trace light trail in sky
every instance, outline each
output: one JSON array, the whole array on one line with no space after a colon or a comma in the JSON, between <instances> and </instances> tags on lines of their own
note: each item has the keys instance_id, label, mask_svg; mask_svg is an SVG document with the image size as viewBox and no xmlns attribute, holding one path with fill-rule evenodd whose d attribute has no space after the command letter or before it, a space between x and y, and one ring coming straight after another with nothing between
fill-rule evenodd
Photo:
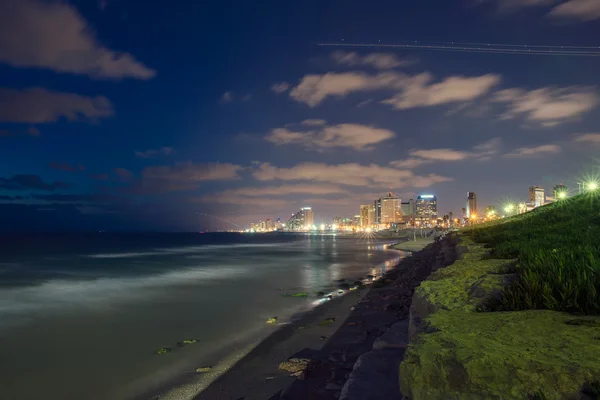
<instances>
[{"instance_id":1,"label":"light trail in sky","mask_svg":"<svg viewBox=\"0 0 600 400\"><path fill-rule=\"evenodd\" d=\"M474 43L452 42L424 42L416 41L396 44L374 43L347 43L343 41L336 43L318 43L317 46L346 47L389 48L404 49L417 49L439 51L466 52L475 53L506 54L531 55L556 56L600 57L600 47L582 46L535 45L521 45L493 43Z\"/></svg>"}]
</instances>

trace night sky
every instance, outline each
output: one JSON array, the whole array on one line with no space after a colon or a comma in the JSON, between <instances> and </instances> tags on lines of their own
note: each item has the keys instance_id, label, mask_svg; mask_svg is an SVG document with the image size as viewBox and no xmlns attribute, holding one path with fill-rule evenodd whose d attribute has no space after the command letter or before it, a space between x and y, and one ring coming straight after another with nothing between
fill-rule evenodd
<instances>
[{"instance_id":1,"label":"night sky","mask_svg":"<svg viewBox=\"0 0 600 400\"><path fill-rule=\"evenodd\" d=\"M360 204L368 204L390 190L405 199L424 193L437 194L440 214L451 211L459 215L468 191L476 191L480 208L509 200L526 200L528 187L537 183L548 190L558 182L576 188L576 180L598 172L600 141L599 86L600 57L488 54L417 49L317 46L321 43L411 43L443 42L584 46L600 46L600 2L596 0L344 1L200 1L74 0L68 1L0 0L0 231L119 230L191 231L235 228L266 217L286 219L301 206L313 206L317 222L358 214Z\"/></svg>"}]
</instances>

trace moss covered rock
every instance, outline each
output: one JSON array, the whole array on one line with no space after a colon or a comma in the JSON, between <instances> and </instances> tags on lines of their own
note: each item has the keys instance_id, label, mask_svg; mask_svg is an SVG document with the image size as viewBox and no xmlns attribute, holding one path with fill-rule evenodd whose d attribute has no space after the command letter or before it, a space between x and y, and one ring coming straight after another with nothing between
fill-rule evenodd
<instances>
[{"instance_id":1,"label":"moss covered rock","mask_svg":"<svg viewBox=\"0 0 600 400\"><path fill-rule=\"evenodd\" d=\"M514 277L509 273L512 261L489 259L487 249L464 238L461 243L467 250L454 264L436 271L415 290L411 307L409 332L411 341L400 368L400 385L403 394L410 400L463 399L524 399L535 393L543 393L549 399L578 399L583 385L600 379L600 317L575 317L569 314L542 310L533 310L513 312L477 312L485 302L499 293L503 286Z\"/></svg>"}]
</instances>

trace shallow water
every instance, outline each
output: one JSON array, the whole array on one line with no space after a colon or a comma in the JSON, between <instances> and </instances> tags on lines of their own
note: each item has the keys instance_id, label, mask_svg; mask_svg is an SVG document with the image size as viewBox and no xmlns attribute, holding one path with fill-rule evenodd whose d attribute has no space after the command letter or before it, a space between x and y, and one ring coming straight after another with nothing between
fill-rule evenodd
<instances>
[{"instance_id":1,"label":"shallow water","mask_svg":"<svg viewBox=\"0 0 600 400\"><path fill-rule=\"evenodd\" d=\"M123 235L73 235L0 237L0 398L13 400L46 399L120 400L129 398L144 388L148 389L205 365L215 365L225 358L230 358L270 332L274 328L265 324L266 319L275 315L283 322L296 313L310 309L317 301L316 292L335 290L336 281L344 278L352 280L390 268L399 256L399 252L385 250L382 241L340 237L292 235L183 234ZM198 339L198 343L178 348L175 343L184 339ZM284 293L309 292L309 298L287 298ZM155 355L155 349L168 346L174 350L166 355Z\"/></svg>"}]
</instances>

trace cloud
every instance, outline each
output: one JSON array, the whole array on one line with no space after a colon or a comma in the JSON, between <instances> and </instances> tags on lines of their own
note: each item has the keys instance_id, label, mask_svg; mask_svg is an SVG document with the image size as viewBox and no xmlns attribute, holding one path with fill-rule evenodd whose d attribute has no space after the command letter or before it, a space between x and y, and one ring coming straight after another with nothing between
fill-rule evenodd
<instances>
[{"instance_id":1,"label":"cloud","mask_svg":"<svg viewBox=\"0 0 600 400\"><path fill-rule=\"evenodd\" d=\"M356 124L341 124L330 126L323 126L316 129L307 131L293 131L286 128L281 128L273 129L264 139L277 145L292 144L298 144L308 148L319 149L342 147L348 147L357 150L366 150L373 149L373 145L395 137L395 135L392 131L371 126Z\"/></svg>"},{"instance_id":2,"label":"cloud","mask_svg":"<svg viewBox=\"0 0 600 400\"><path fill-rule=\"evenodd\" d=\"M136 157L141 158L150 158L158 156L167 156L173 153L173 147L163 147L159 149L151 149L143 151L135 151L134 153Z\"/></svg>"},{"instance_id":3,"label":"cloud","mask_svg":"<svg viewBox=\"0 0 600 400\"><path fill-rule=\"evenodd\" d=\"M337 51L331 54L331 58L338 64L354 67L355 66L370 66L379 69L390 69L402 66L410 65L415 63L411 61L401 60L394 54L390 53L372 53L362 56L355 52Z\"/></svg>"},{"instance_id":4,"label":"cloud","mask_svg":"<svg viewBox=\"0 0 600 400\"><path fill-rule=\"evenodd\" d=\"M88 97L70 93L52 92L42 88L32 88L19 90L0 88L0 122L21 123L50 123L55 122L60 118L65 118L70 121L85 119L92 120L113 116L114 112L112 105L109 100L102 96L94 97Z\"/></svg>"},{"instance_id":5,"label":"cloud","mask_svg":"<svg viewBox=\"0 0 600 400\"><path fill-rule=\"evenodd\" d=\"M326 120L320 119L308 119L301 122L302 125L311 126L321 126L326 124Z\"/></svg>"},{"instance_id":6,"label":"cloud","mask_svg":"<svg viewBox=\"0 0 600 400\"><path fill-rule=\"evenodd\" d=\"M272 85L270 89L277 94L280 94L286 91L290 88L291 85L289 83L285 82L280 82L282 83L279 83Z\"/></svg>"},{"instance_id":7,"label":"cloud","mask_svg":"<svg viewBox=\"0 0 600 400\"><path fill-rule=\"evenodd\" d=\"M38 175L23 174L21 175L15 175L11 178L0 178L0 189L17 191L22 190L30 190L53 191L60 189L67 189L73 186L64 182L56 181L52 183L45 183Z\"/></svg>"},{"instance_id":8,"label":"cloud","mask_svg":"<svg viewBox=\"0 0 600 400\"><path fill-rule=\"evenodd\" d=\"M584 134L579 136L575 138L575 142L580 142L595 143L600 144L600 133L587 133L589 134Z\"/></svg>"},{"instance_id":9,"label":"cloud","mask_svg":"<svg viewBox=\"0 0 600 400\"><path fill-rule=\"evenodd\" d=\"M584 21L589 21L600 18L600 2L597 0L570 0L557 6L550 11L549 15L555 17L575 18Z\"/></svg>"},{"instance_id":10,"label":"cloud","mask_svg":"<svg viewBox=\"0 0 600 400\"><path fill-rule=\"evenodd\" d=\"M232 92L225 92L221 97L220 102L223 103L229 103L233 101L233 96Z\"/></svg>"},{"instance_id":11,"label":"cloud","mask_svg":"<svg viewBox=\"0 0 600 400\"><path fill-rule=\"evenodd\" d=\"M81 164L75 165L70 165L69 163L63 162L51 162L49 165L50 168L61 171L69 172L73 172L84 171L86 170L85 166Z\"/></svg>"},{"instance_id":12,"label":"cloud","mask_svg":"<svg viewBox=\"0 0 600 400\"><path fill-rule=\"evenodd\" d=\"M479 3L488 3L492 1L496 2L500 10L505 12L508 11L515 11L513 10L529 7L543 6L553 4L561 0L479 0Z\"/></svg>"},{"instance_id":13,"label":"cloud","mask_svg":"<svg viewBox=\"0 0 600 400\"><path fill-rule=\"evenodd\" d=\"M154 194L179 191L187 191L197 189L200 182L208 181L231 180L235 180L240 178L239 174L243 168L240 166L226 163L202 164L183 163L171 166L156 166L146 167L141 174L141 179L136 182L130 187L125 190L130 192Z\"/></svg>"},{"instance_id":14,"label":"cloud","mask_svg":"<svg viewBox=\"0 0 600 400\"><path fill-rule=\"evenodd\" d=\"M234 189L229 189L218 193L223 196L238 197L249 197L272 196L282 196L300 194L322 195L339 194L346 193L347 191L339 186L335 185L309 184L286 184L286 185L259 187L246 187Z\"/></svg>"},{"instance_id":15,"label":"cloud","mask_svg":"<svg viewBox=\"0 0 600 400\"><path fill-rule=\"evenodd\" d=\"M56 72L86 75L97 78L125 78L150 79L156 75L156 71L145 66L128 53L118 53L103 46L97 42L88 23L74 7L65 2L34 0L3 0L0 4L0 35L3 39L0 43L0 62L16 67L46 68Z\"/></svg>"},{"instance_id":16,"label":"cloud","mask_svg":"<svg viewBox=\"0 0 600 400\"><path fill-rule=\"evenodd\" d=\"M402 110L418 107L433 106L450 103L471 101L480 97L488 93L492 88L500 83L501 79L499 75L491 74L484 75L477 77L471 77L455 76L449 77L438 83L431 84L433 77L426 72L415 77L408 83L403 90L391 98L383 101L382 103L392 105L394 108Z\"/></svg>"},{"instance_id":17,"label":"cloud","mask_svg":"<svg viewBox=\"0 0 600 400\"><path fill-rule=\"evenodd\" d=\"M427 187L437 183L450 181L453 179L433 174L422 176L415 176L412 171L379 166L375 164L365 165L354 163L332 165L321 163L303 163L290 168L279 168L263 162L253 173L254 178L261 181L281 180L286 181L302 181L327 182L339 185L358 186L375 185L398 188L409 186L418 187Z\"/></svg>"},{"instance_id":18,"label":"cloud","mask_svg":"<svg viewBox=\"0 0 600 400\"><path fill-rule=\"evenodd\" d=\"M384 104L389 104L398 109L404 109L473 100L487 93L495 86L500 83L501 78L497 75L491 74L475 77L451 76L438 83L432 83L434 77L427 72L414 76L393 72L384 72L374 75L370 75L358 72L334 73L329 72L323 75L307 75L301 80L300 84L291 90L290 97L311 107L315 107L328 97L344 97L353 92L370 91L383 89L397 91L393 97L383 101Z\"/></svg>"},{"instance_id":19,"label":"cloud","mask_svg":"<svg viewBox=\"0 0 600 400\"><path fill-rule=\"evenodd\" d=\"M134 174L130 171L124 168L115 168L114 167L113 172L117 175L118 179L125 182L130 181L134 178Z\"/></svg>"},{"instance_id":20,"label":"cloud","mask_svg":"<svg viewBox=\"0 0 600 400\"><path fill-rule=\"evenodd\" d=\"M269 198L251 198L231 197L218 194L214 195L207 195L190 199L191 202L202 202L220 204L232 204L248 206L261 207L265 208L268 207L282 207L290 204L289 200Z\"/></svg>"},{"instance_id":21,"label":"cloud","mask_svg":"<svg viewBox=\"0 0 600 400\"><path fill-rule=\"evenodd\" d=\"M373 102L375 100L371 99L367 99L367 100L362 101L357 104L356 107L359 108L365 107L367 105Z\"/></svg>"},{"instance_id":22,"label":"cloud","mask_svg":"<svg viewBox=\"0 0 600 400\"><path fill-rule=\"evenodd\" d=\"M500 117L503 119L512 119L522 115L529 120L538 122L543 125L547 126L555 126L561 123L568 122L578 117L594 108L598 102L598 97L594 91L590 88L582 87L571 87L559 88L548 87L530 91L526 91L519 89L507 89L500 91L495 94L494 101L508 104L508 111Z\"/></svg>"},{"instance_id":23,"label":"cloud","mask_svg":"<svg viewBox=\"0 0 600 400\"><path fill-rule=\"evenodd\" d=\"M354 92L374 90L378 89L399 87L408 77L404 74L392 72L388 72L372 75L357 72L337 73L330 72L322 75L313 74L304 76L299 84L291 90L290 97L296 101L304 103L314 108L329 96L343 97Z\"/></svg>"},{"instance_id":24,"label":"cloud","mask_svg":"<svg viewBox=\"0 0 600 400\"><path fill-rule=\"evenodd\" d=\"M542 145L535 147L524 147L516 149L515 152L511 153L505 154L505 157L510 157L514 158L521 157L526 157L542 155L547 154L556 154L561 152L561 147L557 145Z\"/></svg>"},{"instance_id":25,"label":"cloud","mask_svg":"<svg viewBox=\"0 0 600 400\"><path fill-rule=\"evenodd\" d=\"M438 162L452 162L461 161L469 159L482 160L489 160L491 156L497 153L502 141L498 138L494 138L482 143L474 146L472 150L464 151L446 148L432 149L414 149L409 152L409 158L390 162L390 165L397 168L407 168L412 169L424 164L428 164Z\"/></svg>"}]
</instances>

